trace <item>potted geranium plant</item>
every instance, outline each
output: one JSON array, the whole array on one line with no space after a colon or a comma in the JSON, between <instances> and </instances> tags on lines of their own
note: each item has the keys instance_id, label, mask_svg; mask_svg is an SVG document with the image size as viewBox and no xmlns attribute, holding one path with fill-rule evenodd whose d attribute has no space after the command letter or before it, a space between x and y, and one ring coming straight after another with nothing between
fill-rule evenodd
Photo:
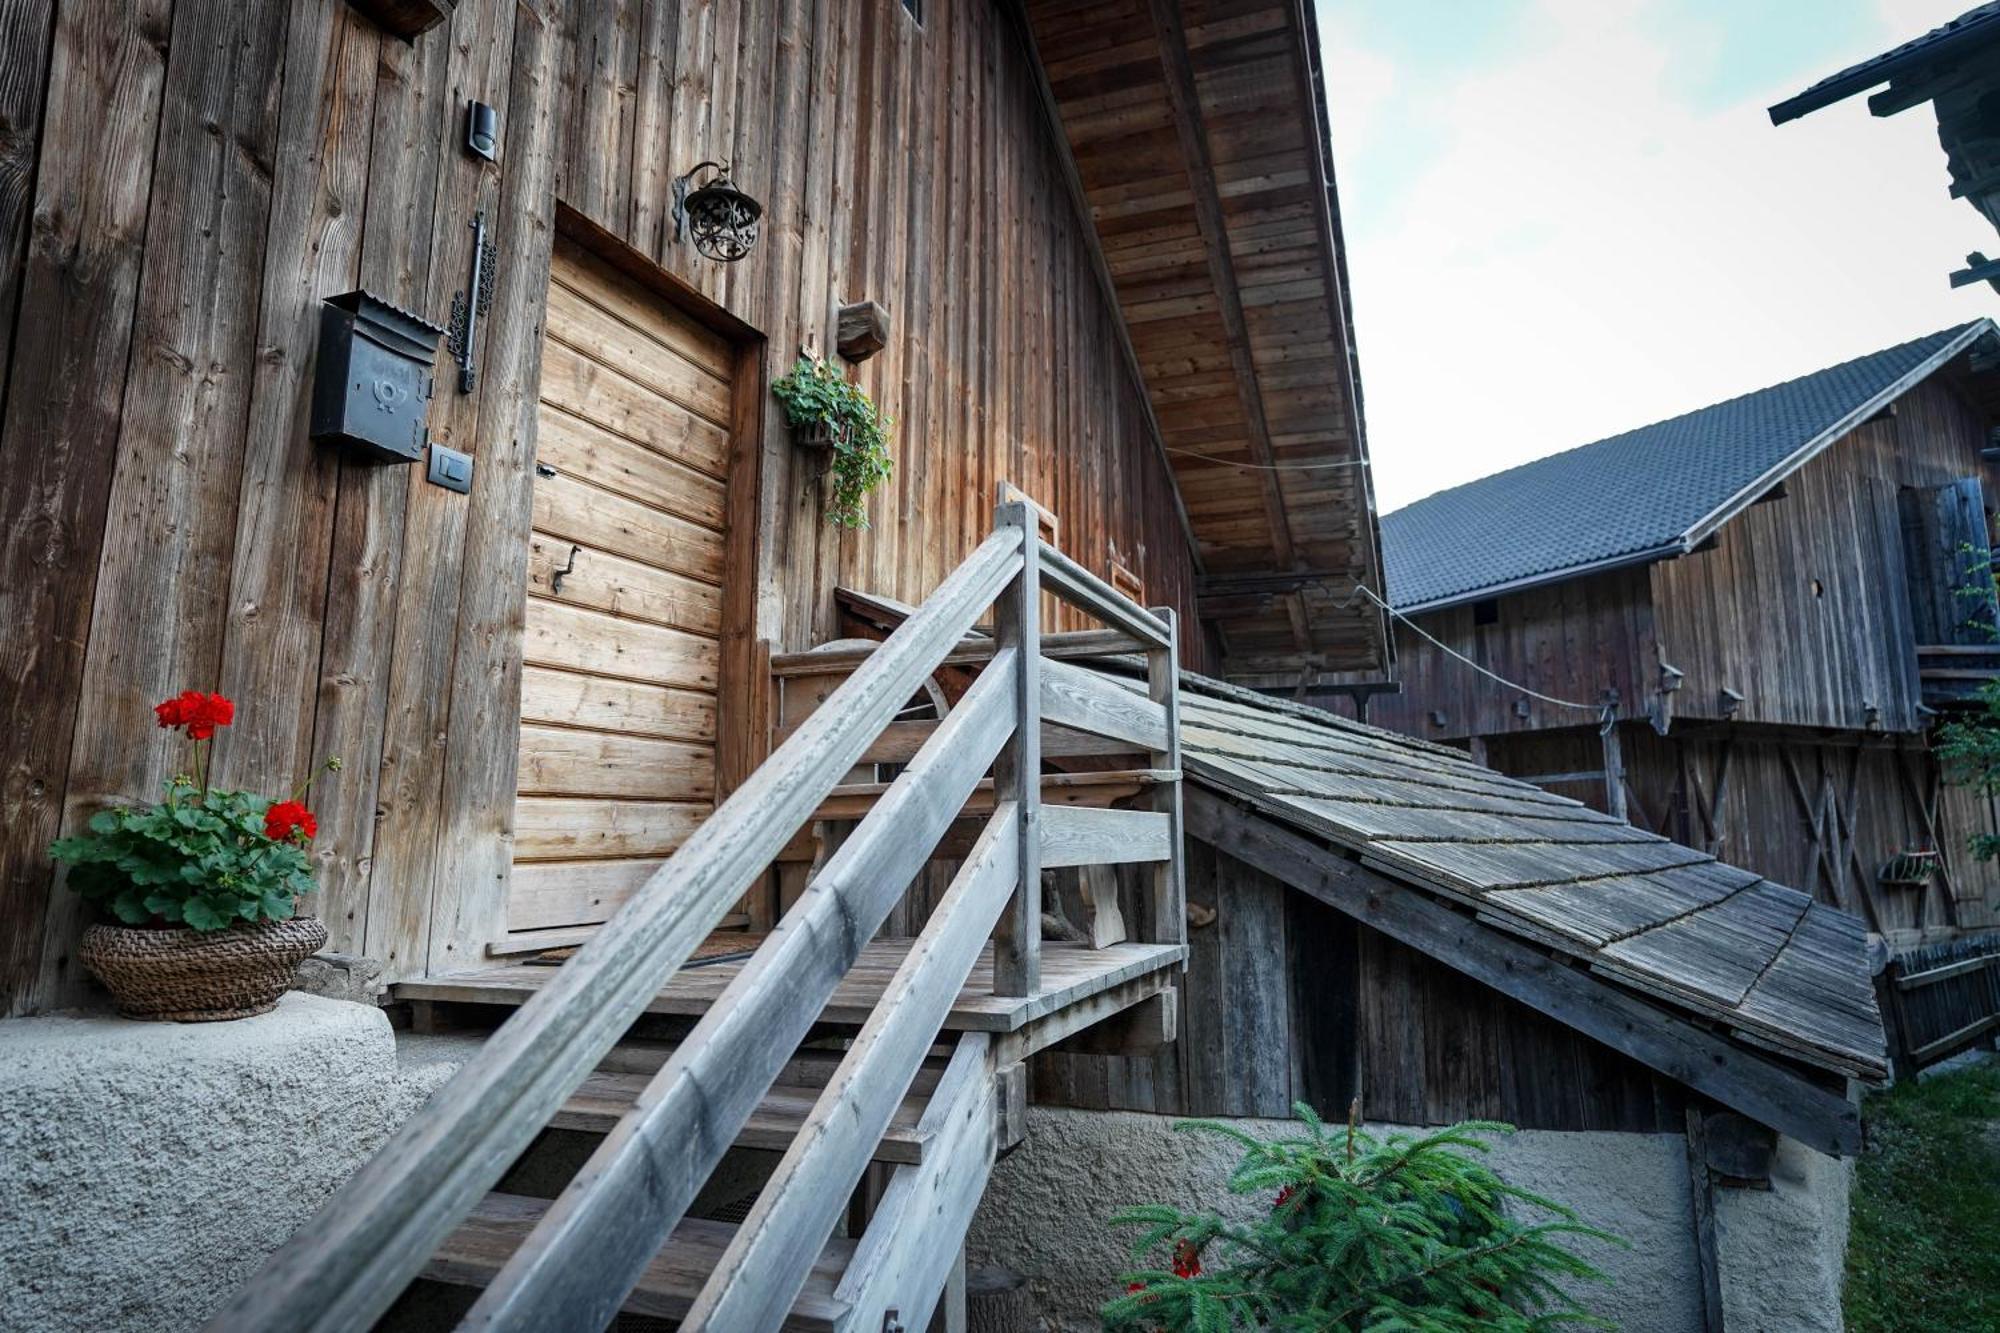
<instances>
[{"instance_id":1,"label":"potted geranium plant","mask_svg":"<svg viewBox=\"0 0 2000 1333\"><path fill-rule=\"evenodd\" d=\"M318 920L297 915L298 900L314 886L309 844L317 832L317 819L302 801L311 779L287 800L210 786L215 734L234 720L233 702L219 694L186 691L156 706L159 726L185 734L191 744L192 772L173 775L159 804L106 809L90 818L85 832L55 841L50 855L70 866L68 885L114 921L89 925L78 953L84 964L109 988L120 1012L132 1018L207 1022L268 1012L292 984L298 964L325 944L328 933ZM324 768L339 769L337 757Z\"/></svg>"},{"instance_id":2,"label":"potted geranium plant","mask_svg":"<svg viewBox=\"0 0 2000 1333\"><path fill-rule=\"evenodd\" d=\"M889 478L892 467L887 441L894 421L882 415L864 390L847 380L837 367L823 358L803 356L786 375L773 382L772 391L785 408L795 438L803 447L830 450L833 491L827 510L828 522L847 528L867 527L864 505L867 495Z\"/></svg>"}]
</instances>

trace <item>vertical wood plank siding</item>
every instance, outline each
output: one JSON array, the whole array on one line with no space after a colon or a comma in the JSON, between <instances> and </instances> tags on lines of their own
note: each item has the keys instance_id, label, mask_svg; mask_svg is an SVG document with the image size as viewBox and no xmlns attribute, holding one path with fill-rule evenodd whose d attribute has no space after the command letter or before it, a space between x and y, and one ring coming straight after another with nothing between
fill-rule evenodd
<instances>
[{"instance_id":1,"label":"vertical wood plank siding","mask_svg":"<svg viewBox=\"0 0 2000 1333\"><path fill-rule=\"evenodd\" d=\"M1020 36L992 4L935 5L920 27L894 0L461 0L449 23L409 43L384 35L343 0L256 7L200 0L11 5L0 29L0 329L31 333L1 344L0 706L13 722L0 759L0 978L12 1011L73 999L76 904L52 890L46 844L110 800L146 798L184 757L152 724L149 704L183 686L226 690L241 709L218 751L224 781L286 790L335 753L347 767L317 787L322 914L338 949L384 959L393 977L478 964L508 877L540 328L559 199L575 212L569 224L746 335L732 474L754 478L730 518L747 616L725 644L725 671L746 679L760 642L797 649L834 634L836 583L917 602L988 530L996 481L1008 478L1061 515L1063 549L1101 574L1115 551L1144 578L1146 600L1193 615L1190 555L1104 298ZM362 466L310 445L303 434L321 298L360 286L442 323L467 278L476 210L498 241L498 293L478 341L479 391L460 396L446 366L430 419L433 437L476 458L470 497L426 485L419 467ZM822 521L825 485L760 387L805 348L830 352L833 310L863 298L890 309L893 341L854 373L895 422L896 477L870 504L870 530L842 533ZM739 265L716 265L673 240L671 181L703 159L724 159L766 208L760 245ZM462 150L464 105L475 97L500 112L499 167ZM755 753L736 736L737 773Z\"/></svg>"},{"instance_id":2,"label":"vertical wood plank siding","mask_svg":"<svg viewBox=\"0 0 2000 1333\"><path fill-rule=\"evenodd\" d=\"M1188 900L1215 908L1215 923L1189 932L1189 971L1179 991L1179 1040L1146 1057L1042 1053L1033 1058L1033 1099L1039 1104L1198 1116L1287 1116L1302 1099L1328 1120L1344 1120L1356 1096L1367 1119L1414 1125L1496 1117L1523 1128L1665 1132L1677 1125L1686 1093L1643 1066L1280 883L1205 843L1191 842L1187 858Z\"/></svg>"},{"instance_id":3,"label":"vertical wood plank siding","mask_svg":"<svg viewBox=\"0 0 2000 1333\"><path fill-rule=\"evenodd\" d=\"M1671 704L1675 718L1720 718L1723 687L1744 695L1735 722L1865 729L1872 704L1879 731L1922 731L1897 494L1904 487L1938 487L1970 475L1982 478L1990 507L2000 495L2000 472L1982 459L1983 417L1945 372L1919 384L1895 403L1895 413L1862 425L1787 478L1785 497L1751 506L1722 527L1712 548L1645 567L1582 577L1499 597L1495 622L1478 626L1472 603L1417 616L1422 629L1509 679L1561 698L1594 703L1607 687L1619 689L1621 717L1646 717L1662 661L1685 673ZM1396 629L1404 694L1376 699L1369 720L1432 740L1533 732L1590 719L1529 699L1525 716L1514 708L1521 696L1447 658L1402 625Z\"/></svg>"}]
</instances>

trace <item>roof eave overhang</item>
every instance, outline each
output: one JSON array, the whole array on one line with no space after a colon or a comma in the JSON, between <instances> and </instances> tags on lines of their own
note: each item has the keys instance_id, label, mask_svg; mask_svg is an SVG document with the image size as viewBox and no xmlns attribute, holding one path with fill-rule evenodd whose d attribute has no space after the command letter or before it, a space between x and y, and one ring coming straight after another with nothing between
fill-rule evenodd
<instances>
[{"instance_id":1,"label":"roof eave overhang","mask_svg":"<svg viewBox=\"0 0 2000 1333\"><path fill-rule=\"evenodd\" d=\"M1291 528L1321 519L1356 522L1354 537L1340 536L1335 559L1380 593L1383 582L1378 514L1369 467L1340 218L1322 111L1326 98L1316 25L1308 0L1274 0L1269 10L1285 12L1290 47L1287 76L1266 85L1266 95L1284 101L1284 115L1296 118L1303 136L1302 167L1312 205L1309 243L1316 253L1337 383L1337 423L1327 426L1327 465L1354 471L1351 501L1303 500L1290 475L1296 459L1260 457L1277 430L1247 423L1243 434L1252 441L1249 464L1257 469L1274 546L1256 572L1287 574L1322 564L1312 553L1325 535ZM1041 46L1033 0L1008 0L1001 8L1016 22L1028 53L1076 212L1084 225L1100 285L1117 313L1119 334L1183 523L1198 574L1217 564L1236 574L1250 571L1239 537L1204 530L1203 520L1189 510L1201 506L1205 476L1229 477L1227 457L1210 466L1171 457L1168 409L1154 406L1143 341L1123 303L1091 197L1090 160L1081 168L1065 122L1065 84L1052 77ZM1194 80L1213 73L1191 70L1191 49L1173 6L1155 6L1150 23L1143 20L1151 0L1139 0L1141 26L1164 42L1157 79L1182 128L1183 160L1199 200L1191 214L1200 217L1203 182L1213 194L1215 171L1202 169L1213 146ZM1392 665L1393 641L1386 617L1370 608L1355 612L1343 607L1335 643L1367 642L1377 670L1385 675ZM1220 242L1211 241L1212 301L1221 311L1239 303L1238 278L1228 271L1236 259L1225 220ZM1262 397L1274 390L1252 359L1245 336L1233 377L1243 389L1245 423L1263 421ZM1302 659L1307 657L1322 610L1301 603L1291 608ZM1051 47L1051 57L1060 64L1064 49ZM1224 553L1213 561L1203 551ZM1232 209L1243 200L1230 194ZM1280 440L1279 449L1299 448Z\"/></svg>"}]
</instances>

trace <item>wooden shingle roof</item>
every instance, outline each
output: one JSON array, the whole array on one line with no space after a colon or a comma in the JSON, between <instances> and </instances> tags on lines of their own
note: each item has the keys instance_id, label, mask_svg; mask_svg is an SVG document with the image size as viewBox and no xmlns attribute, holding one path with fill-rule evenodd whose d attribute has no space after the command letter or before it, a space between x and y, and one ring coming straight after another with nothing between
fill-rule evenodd
<instances>
[{"instance_id":1,"label":"wooden shingle roof","mask_svg":"<svg viewBox=\"0 0 2000 1333\"><path fill-rule=\"evenodd\" d=\"M1551 949L1606 982L1639 993L1660 1007L1662 1020L1691 1019L1745 1044L1836 1073L1877 1080L1887 1073L1884 1036L1865 955L1865 929L1858 919L1797 892L1475 763L1459 752L1188 675L1181 699L1183 761L1189 777L1307 835L1357 855L1362 864L1471 912L1478 923Z\"/></svg>"}]
</instances>

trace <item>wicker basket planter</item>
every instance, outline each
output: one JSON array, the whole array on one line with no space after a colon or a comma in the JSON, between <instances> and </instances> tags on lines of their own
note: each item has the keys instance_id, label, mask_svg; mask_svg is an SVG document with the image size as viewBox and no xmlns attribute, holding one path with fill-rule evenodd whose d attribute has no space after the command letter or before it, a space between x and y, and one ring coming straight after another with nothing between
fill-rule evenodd
<instances>
[{"instance_id":1,"label":"wicker basket planter","mask_svg":"<svg viewBox=\"0 0 2000 1333\"><path fill-rule=\"evenodd\" d=\"M86 929L78 957L111 992L120 1013L131 1018L164 1021L201 1022L243 1018L270 1011L293 984L299 964L323 946L328 938L324 925L314 917L297 917L287 920L240 924L221 931L199 932L184 927L144 928L97 924Z\"/></svg>"}]
</instances>

